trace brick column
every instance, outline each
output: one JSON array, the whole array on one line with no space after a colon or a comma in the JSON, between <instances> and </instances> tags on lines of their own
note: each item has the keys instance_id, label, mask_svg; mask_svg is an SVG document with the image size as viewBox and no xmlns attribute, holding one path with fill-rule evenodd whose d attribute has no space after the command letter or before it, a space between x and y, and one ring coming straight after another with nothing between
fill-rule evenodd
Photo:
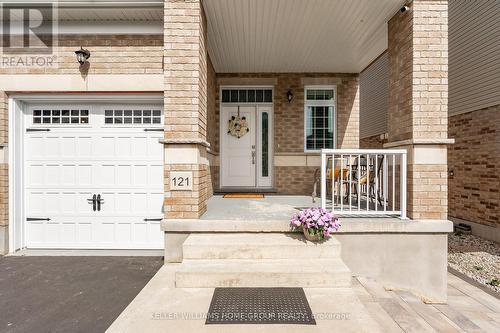
<instances>
[{"instance_id":1,"label":"brick column","mask_svg":"<svg viewBox=\"0 0 500 333\"><path fill-rule=\"evenodd\" d=\"M395 14L388 23L389 90L388 137L387 147L407 148L408 152L408 217L415 219L447 219L447 164L446 155L447 145L453 141L448 139L447 128L448 114L447 110L448 98L448 1L438 0L414 0L408 4L410 11Z\"/></svg>"},{"instance_id":2,"label":"brick column","mask_svg":"<svg viewBox=\"0 0 500 333\"><path fill-rule=\"evenodd\" d=\"M206 157L206 149L208 145L206 138L207 108L207 81L206 18L203 11L201 0L165 0L164 17L164 75L165 79L164 94L165 128L165 196L164 209L166 218L197 218L205 212L208 193L208 161ZM173 190L169 178L176 172L183 172L191 175L192 189Z\"/></svg>"}]
</instances>

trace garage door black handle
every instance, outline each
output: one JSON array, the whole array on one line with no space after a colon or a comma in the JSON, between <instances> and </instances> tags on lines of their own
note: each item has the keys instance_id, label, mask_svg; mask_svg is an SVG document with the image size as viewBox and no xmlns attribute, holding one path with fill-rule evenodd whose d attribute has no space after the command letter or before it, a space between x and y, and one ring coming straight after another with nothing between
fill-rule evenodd
<instances>
[{"instance_id":1,"label":"garage door black handle","mask_svg":"<svg viewBox=\"0 0 500 333\"><path fill-rule=\"evenodd\" d=\"M159 221L163 220L163 218L144 218L144 221Z\"/></svg>"},{"instance_id":2,"label":"garage door black handle","mask_svg":"<svg viewBox=\"0 0 500 333\"><path fill-rule=\"evenodd\" d=\"M25 219L28 221L49 221L52 219L48 218L29 218L29 217Z\"/></svg>"},{"instance_id":3,"label":"garage door black handle","mask_svg":"<svg viewBox=\"0 0 500 333\"><path fill-rule=\"evenodd\" d=\"M162 132L165 130L162 128L145 128L144 131L155 131Z\"/></svg>"},{"instance_id":4,"label":"garage door black handle","mask_svg":"<svg viewBox=\"0 0 500 333\"><path fill-rule=\"evenodd\" d=\"M101 195L99 194L98 193L96 201L97 203L97 210L100 211L101 209L101 205L103 202L101 200Z\"/></svg>"},{"instance_id":5,"label":"garage door black handle","mask_svg":"<svg viewBox=\"0 0 500 333\"><path fill-rule=\"evenodd\" d=\"M28 128L27 127L26 132L34 132L47 131L47 132L51 130L47 128Z\"/></svg>"}]
</instances>

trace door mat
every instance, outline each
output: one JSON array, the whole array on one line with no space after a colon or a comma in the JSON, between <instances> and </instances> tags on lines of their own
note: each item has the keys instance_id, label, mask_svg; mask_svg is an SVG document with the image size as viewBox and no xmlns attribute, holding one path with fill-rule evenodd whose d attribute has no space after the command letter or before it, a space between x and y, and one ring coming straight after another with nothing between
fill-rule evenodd
<instances>
[{"instance_id":1,"label":"door mat","mask_svg":"<svg viewBox=\"0 0 500 333\"><path fill-rule=\"evenodd\" d=\"M224 198L263 198L265 197L264 194L254 193L232 193L228 194L224 194L223 197Z\"/></svg>"},{"instance_id":2,"label":"door mat","mask_svg":"<svg viewBox=\"0 0 500 333\"><path fill-rule=\"evenodd\" d=\"M314 318L305 294L303 288L287 288L281 287L279 288L216 288L213 295L205 324L290 324L317 325Z\"/></svg>"}]
</instances>

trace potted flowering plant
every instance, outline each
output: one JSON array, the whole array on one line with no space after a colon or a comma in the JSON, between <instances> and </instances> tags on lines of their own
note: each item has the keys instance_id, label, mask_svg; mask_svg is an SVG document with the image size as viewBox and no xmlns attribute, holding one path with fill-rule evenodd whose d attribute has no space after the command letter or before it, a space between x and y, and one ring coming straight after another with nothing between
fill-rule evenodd
<instances>
[{"instance_id":1,"label":"potted flowering plant","mask_svg":"<svg viewBox=\"0 0 500 333\"><path fill-rule=\"evenodd\" d=\"M302 231L307 239L311 241L319 241L330 237L332 233L338 230L341 225L340 221L333 213L321 208L309 208L300 211L291 217L290 224L295 230Z\"/></svg>"}]
</instances>

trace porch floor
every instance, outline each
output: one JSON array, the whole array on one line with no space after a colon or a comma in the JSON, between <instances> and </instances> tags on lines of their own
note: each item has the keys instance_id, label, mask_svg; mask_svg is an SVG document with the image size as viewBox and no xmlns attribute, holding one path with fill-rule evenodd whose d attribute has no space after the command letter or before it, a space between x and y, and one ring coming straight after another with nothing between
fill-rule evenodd
<instances>
[{"instance_id":1,"label":"porch floor","mask_svg":"<svg viewBox=\"0 0 500 333\"><path fill-rule=\"evenodd\" d=\"M202 220L237 220L246 221L251 220L266 221L289 220L292 215L302 209L321 206L321 198L316 198L313 204L311 196L299 195L266 195L262 198L225 198L221 195L214 195L208 200L207 207L207 211L199 218ZM380 215L366 216L362 217L379 218L386 218L391 216L385 215ZM349 215L348 211L338 215L344 217L354 217ZM357 210L359 206L353 202L352 209ZM366 207L366 203L362 198L361 207ZM331 200L327 200L327 207L331 207ZM349 204L344 204L344 210L349 208ZM380 211L384 209L379 206Z\"/></svg>"},{"instance_id":2,"label":"porch floor","mask_svg":"<svg viewBox=\"0 0 500 333\"><path fill-rule=\"evenodd\" d=\"M236 220L277 220L288 219L300 209L311 207L320 207L320 199L316 199L316 203L312 203L312 198L308 196L267 195L263 198L225 198L221 195L215 195L208 200L207 207L207 211L199 218L203 220L223 220L227 219Z\"/></svg>"}]
</instances>

